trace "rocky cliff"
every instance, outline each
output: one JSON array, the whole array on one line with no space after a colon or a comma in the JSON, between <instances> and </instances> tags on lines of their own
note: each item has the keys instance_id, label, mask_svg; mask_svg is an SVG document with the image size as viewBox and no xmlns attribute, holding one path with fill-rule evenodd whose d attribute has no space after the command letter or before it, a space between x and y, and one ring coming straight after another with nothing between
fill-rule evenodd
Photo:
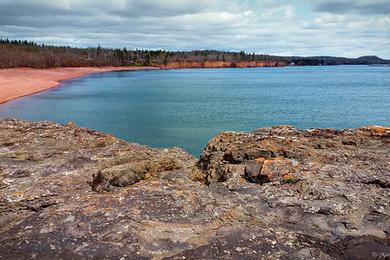
<instances>
[{"instance_id":1,"label":"rocky cliff","mask_svg":"<svg viewBox=\"0 0 390 260\"><path fill-rule=\"evenodd\" d=\"M193 259L386 259L390 252L390 129L381 127L365 127L354 130L313 129L304 131L285 126L257 130L252 133L223 133L210 140L199 161L179 148L157 149L124 142L108 135L69 124L64 126L48 122L35 123L9 119L0 120L0 259Z\"/></svg>"},{"instance_id":2,"label":"rocky cliff","mask_svg":"<svg viewBox=\"0 0 390 260\"><path fill-rule=\"evenodd\" d=\"M162 69L170 69L193 68L242 68L265 67L282 67L288 64L284 62L270 62L248 61L240 61L236 62L226 61L206 61L202 62L190 61L178 61L176 62L169 62L165 65L160 65Z\"/></svg>"}]
</instances>

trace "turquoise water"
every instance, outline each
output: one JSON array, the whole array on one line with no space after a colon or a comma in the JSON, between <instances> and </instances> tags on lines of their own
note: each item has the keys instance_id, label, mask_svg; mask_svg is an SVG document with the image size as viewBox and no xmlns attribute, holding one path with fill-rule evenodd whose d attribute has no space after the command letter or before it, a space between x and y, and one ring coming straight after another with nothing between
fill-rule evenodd
<instances>
[{"instance_id":1,"label":"turquoise water","mask_svg":"<svg viewBox=\"0 0 390 260\"><path fill-rule=\"evenodd\" d=\"M210 139L221 131L232 130L252 130L256 128L282 124L288 124L301 128L324 127L342 128L357 127L363 125L390 125L390 67L358 66L331 66L324 67L251 68L247 69L197 69L101 73L65 82L61 87L12 101L0 106L0 117L14 117L32 120L50 120L62 123L73 121L81 126L96 129L113 134L125 140L157 147L179 146L197 156Z\"/></svg>"}]
</instances>

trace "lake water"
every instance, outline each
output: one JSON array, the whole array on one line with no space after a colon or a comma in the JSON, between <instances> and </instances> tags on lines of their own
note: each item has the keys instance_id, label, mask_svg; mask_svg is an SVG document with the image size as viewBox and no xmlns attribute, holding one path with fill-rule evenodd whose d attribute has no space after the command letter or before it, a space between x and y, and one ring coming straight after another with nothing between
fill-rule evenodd
<instances>
[{"instance_id":1,"label":"lake water","mask_svg":"<svg viewBox=\"0 0 390 260\"><path fill-rule=\"evenodd\" d=\"M14 117L31 120L50 120L62 123L73 121L82 126L107 132L125 140L157 147L179 146L198 156L209 140L219 132L229 130L249 131L257 128L281 124L287 124L302 128L324 127L343 128L358 127L362 125L390 125L390 67L358 66L326 66L320 67L253 68L247 69L200 69L112 72L93 75L65 82L60 87L9 102L0 106L0 117Z\"/></svg>"}]
</instances>

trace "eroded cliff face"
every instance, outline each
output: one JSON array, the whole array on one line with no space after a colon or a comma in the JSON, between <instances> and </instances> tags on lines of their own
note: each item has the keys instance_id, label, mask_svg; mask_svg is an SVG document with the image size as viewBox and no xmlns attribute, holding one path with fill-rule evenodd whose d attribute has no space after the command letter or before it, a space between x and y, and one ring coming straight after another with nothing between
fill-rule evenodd
<instances>
[{"instance_id":1,"label":"eroded cliff face","mask_svg":"<svg viewBox=\"0 0 390 260\"><path fill-rule=\"evenodd\" d=\"M239 258L328 259L384 259L390 252L390 128L368 127L352 130L315 129L303 131L285 126L257 130L252 133L222 133L211 140L205 149L199 161L179 148L157 149L121 141L111 136L70 124L63 126L48 122L35 123L9 119L0 120L0 259L7 259L104 259L164 259L235 259Z\"/></svg>"},{"instance_id":2,"label":"eroded cliff face","mask_svg":"<svg viewBox=\"0 0 390 260\"><path fill-rule=\"evenodd\" d=\"M169 62L169 63L165 65L161 65L162 70L163 69L170 69L193 68L241 68L264 67L280 67L287 66L287 64L283 62L269 62L247 61L232 62L228 61L206 61L202 62L188 61L179 61L177 62Z\"/></svg>"}]
</instances>

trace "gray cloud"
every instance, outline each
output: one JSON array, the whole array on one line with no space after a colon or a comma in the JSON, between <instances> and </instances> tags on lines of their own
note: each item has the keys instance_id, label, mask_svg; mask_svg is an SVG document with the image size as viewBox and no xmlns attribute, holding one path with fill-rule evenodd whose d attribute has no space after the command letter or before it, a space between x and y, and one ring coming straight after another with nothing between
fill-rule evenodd
<instances>
[{"instance_id":1,"label":"gray cloud","mask_svg":"<svg viewBox=\"0 0 390 260\"><path fill-rule=\"evenodd\" d=\"M161 48L173 50L208 49L253 51L272 54L361 56L375 54L386 58L390 58L390 16L386 14L368 15L370 11L342 11L349 2L345 0L338 10L333 2L319 0L320 4L311 4L303 0L296 0L293 4L286 0L237 0L233 1L215 0L99 0L0 0L0 37L34 40L41 43L84 47L102 45L107 47L150 48ZM367 5L368 1L358 0L358 6Z\"/></svg>"},{"instance_id":2,"label":"gray cloud","mask_svg":"<svg viewBox=\"0 0 390 260\"><path fill-rule=\"evenodd\" d=\"M368 2L352 0L345 1L332 1L321 3L317 6L316 10L322 12L341 13L339 14L350 13L357 13L369 15L390 15L390 5L389 1L366 1Z\"/></svg>"}]
</instances>

